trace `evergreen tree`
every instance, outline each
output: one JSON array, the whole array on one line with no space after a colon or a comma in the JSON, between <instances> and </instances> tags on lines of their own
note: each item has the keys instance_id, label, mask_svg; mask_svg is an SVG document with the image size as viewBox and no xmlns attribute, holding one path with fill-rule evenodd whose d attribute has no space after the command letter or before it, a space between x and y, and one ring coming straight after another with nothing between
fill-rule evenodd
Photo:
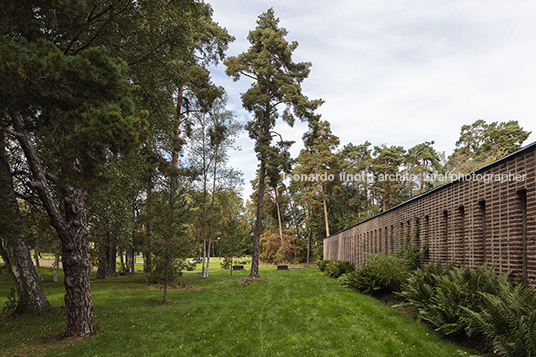
<instances>
[{"instance_id":1,"label":"evergreen tree","mask_svg":"<svg viewBox=\"0 0 536 357\"><path fill-rule=\"evenodd\" d=\"M294 174L299 175L301 179L296 183L301 189L301 201L306 204L309 208L315 210L321 207L323 215L324 231L324 237L330 236L330 221L328 213L328 205L329 197L334 197L340 190L340 177L341 163L339 157L335 152L339 144L339 138L332 134L329 122L321 120L314 120L310 122L309 130L304 136L304 149L302 149L297 159L297 166L295 167Z\"/></svg>"},{"instance_id":2,"label":"evergreen tree","mask_svg":"<svg viewBox=\"0 0 536 357\"><path fill-rule=\"evenodd\" d=\"M460 132L460 137L456 143L456 148L451 156L449 156L446 166L447 172L453 174L466 174L509 154L521 148L523 143L531 133L524 130L519 126L518 122L513 120L506 122L494 122L487 124L482 118L469 125L463 125Z\"/></svg>"},{"instance_id":3,"label":"evergreen tree","mask_svg":"<svg viewBox=\"0 0 536 357\"><path fill-rule=\"evenodd\" d=\"M404 156L406 152L402 146L389 146L383 145L381 146L375 146L371 169L374 174L376 181L371 188L374 196L379 202L381 213L391 208L409 198L409 193L407 187L407 183L402 182L400 176L404 162Z\"/></svg>"},{"instance_id":4,"label":"evergreen tree","mask_svg":"<svg viewBox=\"0 0 536 357\"><path fill-rule=\"evenodd\" d=\"M184 190L177 190L172 183L169 190L160 193L160 199L156 201L153 208L155 215L151 223L152 228L151 251L155 256L154 268L151 273L151 281L163 283L164 287L164 296L163 301L167 302L167 291L169 283L174 281L185 265L185 259L193 253L194 249L193 241L186 236L186 225L191 216L190 207L186 200L186 196Z\"/></svg>"},{"instance_id":5,"label":"evergreen tree","mask_svg":"<svg viewBox=\"0 0 536 357\"><path fill-rule=\"evenodd\" d=\"M224 63L227 67L226 73L237 80L242 76L252 79L252 85L242 96L243 107L253 114L253 119L248 122L247 127L250 136L255 142L255 151L260 162L257 207L253 244L251 277L258 277L259 251L259 242L262 231L262 214L265 185L266 165L274 151L272 143L273 129L279 114L280 105L285 105L282 115L283 120L292 126L296 117L302 120L309 120L315 117L314 111L321 105L322 100L310 100L301 92L301 82L309 76L311 63L295 63L292 59L292 54L298 46L297 42L288 43L285 38L287 31L279 26L279 21L275 16L274 9L269 9L258 17L256 29L249 32L248 39L251 45L247 51L235 57L227 58Z\"/></svg>"},{"instance_id":6,"label":"evergreen tree","mask_svg":"<svg viewBox=\"0 0 536 357\"><path fill-rule=\"evenodd\" d=\"M426 181L426 178L431 176L434 172L438 172L441 168L439 155L433 147L434 141L428 142L428 141L417 145L409 149L406 154L405 163L407 167L407 173L416 176L419 181L415 183L419 186L415 191L412 188L412 196L420 194L433 187L433 181Z\"/></svg>"}]
</instances>

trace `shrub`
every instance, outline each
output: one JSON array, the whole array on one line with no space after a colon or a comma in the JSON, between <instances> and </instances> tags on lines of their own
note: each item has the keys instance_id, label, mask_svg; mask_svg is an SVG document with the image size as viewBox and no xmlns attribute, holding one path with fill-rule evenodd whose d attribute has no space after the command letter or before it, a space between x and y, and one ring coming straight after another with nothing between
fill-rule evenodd
<instances>
[{"instance_id":1,"label":"shrub","mask_svg":"<svg viewBox=\"0 0 536 357\"><path fill-rule=\"evenodd\" d=\"M485 292L481 293L483 305L480 312L467 308L463 309L468 313L469 333L477 332L483 334L492 344L498 355L520 357L536 355L536 289L524 283L512 284L506 279L500 279L496 294Z\"/></svg>"},{"instance_id":2,"label":"shrub","mask_svg":"<svg viewBox=\"0 0 536 357\"><path fill-rule=\"evenodd\" d=\"M353 271L354 271L355 267L353 263L349 261L327 261L329 262L325 264L324 270L328 275L335 278L339 278L340 276L344 274L348 274Z\"/></svg>"},{"instance_id":3,"label":"shrub","mask_svg":"<svg viewBox=\"0 0 536 357\"><path fill-rule=\"evenodd\" d=\"M493 270L484 265L476 269L467 267L461 268L450 265L443 267L433 265L425 269L414 271L403 285L402 291L399 295L403 296L410 304L418 308L420 317L435 326L437 331L447 334L455 334L464 330L468 325L466 309L479 312L483 304L481 293L486 292L492 294L496 293L499 280L508 280L508 273L499 279Z\"/></svg>"},{"instance_id":4,"label":"shrub","mask_svg":"<svg viewBox=\"0 0 536 357\"><path fill-rule=\"evenodd\" d=\"M401 283L401 291L396 294L404 298L408 304L413 306L421 310L428 306L433 295L434 297L435 289L441 276L444 272L455 268L451 263L444 266L439 263L436 264L432 263L421 267L423 268L410 272L405 282Z\"/></svg>"},{"instance_id":5,"label":"shrub","mask_svg":"<svg viewBox=\"0 0 536 357\"><path fill-rule=\"evenodd\" d=\"M365 294L373 294L377 292L390 292L400 290L400 285L407 277L409 271L407 267L403 262L403 258L398 257L392 254L386 255L376 254L368 256L366 265L365 265L346 275L346 277L340 280L341 284L352 287Z\"/></svg>"},{"instance_id":6,"label":"shrub","mask_svg":"<svg viewBox=\"0 0 536 357\"><path fill-rule=\"evenodd\" d=\"M325 272L325 269L328 263L330 263L330 261L328 260L319 259L316 263L320 270L320 271Z\"/></svg>"},{"instance_id":7,"label":"shrub","mask_svg":"<svg viewBox=\"0 0 536 357\"><path fill-rule=\"evenodd\" d=\"M281 237L278 229L269 229L262 234L260 238L260 253L259 258L263 261L270 263L294 263L298 260L296 258L300 249L299 243L292 231L288 229L283 229L283 236Z\"/></svg>"}]
</instances>

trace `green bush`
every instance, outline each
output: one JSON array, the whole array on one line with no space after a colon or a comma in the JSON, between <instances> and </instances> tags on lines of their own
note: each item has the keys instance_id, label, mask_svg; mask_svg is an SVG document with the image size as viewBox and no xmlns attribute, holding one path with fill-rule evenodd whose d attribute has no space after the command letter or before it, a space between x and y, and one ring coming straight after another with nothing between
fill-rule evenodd
<instances>
[{"instance_id":1,"label":"green bush","mask_svg":"<svg viewBox=\"0 0 536 357\"><path fill-rule=\"evenodd\" d=\"M349 261L328 261L325 265L324 270L328 275L335 278L339 278L340 276L344 274L348 274L353 271L354 271L355 267L353 263Z\"/></svg>"},{"instance_id":2,"label":"green bush","mask_svg":"<svg viewBox=\"0 0 536 357\"><path fill-rule=\"evenodd\" d=\"M429 322L439 331L446 334L455 334L461 332L469 326L465 309L480 312L483 305L481 293L495 294L500 280L508 280L508 273L499 279L493 270L484 265L476 269L455 267L451 265L444 267L437 265L433 265L412 273L402 287L402 291L399 295L403 296L409 304L418 308L420 317Z\"/></svg>"},{"instance_id":3,"label":"green bush","mask_svg":"<svg viewBox=\"0 0 536 357\"><path fill-rule=\"evenodd\" d=\"M168 284L174 285L182 275L182 271L193 271L196 265L195 263L189 263L185 261L175 260L170 263L169 268L167 275ZM155 284L164 284L166 276L166 262L162 259L155 259L153 266L148 276L148 282Z\"/></svg>"},{"instance_id":4,"label":"green bush","mask_svg":"<svg viewBox=\"0 0 536 357\"><path fill-rule=\"evenodd\" d=\"M479 311L468 308L464 308L468 316L468 333L481 333L491 342L495 350L499 355L520 357L529 356L536 356L536 289L524 283L516 284L511 283L506 279L500 279L497 290L495 294L485 292L481 293L483 305Z\"/></svg>"},{"instance_id":5,"label":"green bush","mask_svg":"<svg viewBox=\"0 0 536 357\"><path fill-rule=\"evenodd\" d=\"M320 271L325 272L325 269L328 263L330 263L330 261L328 260L319 259L316 263L320 270Z\"/></svg>"},{"instance_id":6,"label":"green bush","mask_svg":"<svg viewBox=\"0 0 536 357\"><path fill-rule=\"evenodd\" d=\"M398 291L402 282L407 278L409 271L407 266L401 257L391 254L386 255L378 254L368 256L366 264L355 271L351 272L338 281L342 284L354 288L365 294L373 294L379 292L387 292Z\"/></svg>"},{"instance_id":7,"label":"green bush","mask_svg":"<svg viewBox=\"0 0 536 357\"><path fill-rule=\"evenodd\" d=\"M400 296L410 305L414 306L420 310L424 309L429 305L431 300L435 293L435 289L442 275L455 267L451 264L441 265L441 263L431 263L411 272L408 276L405 282L402 283L400 292L396 294Z\"/></svg>"}]
</instances>

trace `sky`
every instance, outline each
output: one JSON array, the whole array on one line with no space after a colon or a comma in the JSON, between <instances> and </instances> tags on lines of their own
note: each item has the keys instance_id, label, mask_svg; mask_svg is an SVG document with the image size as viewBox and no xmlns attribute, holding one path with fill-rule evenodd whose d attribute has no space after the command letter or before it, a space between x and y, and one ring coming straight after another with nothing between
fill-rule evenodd
<instances>
[{"instance_id":1,"label":"sky","mask_svg":"<svg viewBox=\"0 0 536 357\"><path fill-rule=\"evenodd\" d=\"M227 56L235 56L249 49L248 32L256 27L257 17L272 6L281 26L288 30L287 40L300 43L293 56L296 62L312 62L310 77L303 82L303 93L312 99L322 98L325 102L317 112L331 124L332 132L340 138L341 147L349 143L359 145L368 140L373 145L399 145L407 149L425 141L435 141L434 148L450 156L460 135L461 126L483 118L487 122L517 120L523 129L533 132L524 144L536 142L536 1L528 0L493 1L451 0L440 1L326 0L208 0L214 10L213 19L237 38L227 50ZM230 152L229 165L244 172L244 198L248 198L252 191L250 182L254 177L258 162L253 149L254 142L244 132L236 141L242 150ZM252 116L242 108L240 96L251 84L246 79L235 82L225 75L225 66L221 64L211 70L214 82L228 90L229 107L244 124ZM284 139L296 141L290 153L296 158L302 146L302 137L308 126L298 121L292 129L279 121L276 131L283 133Z\"/></svg>"}]
</instances>

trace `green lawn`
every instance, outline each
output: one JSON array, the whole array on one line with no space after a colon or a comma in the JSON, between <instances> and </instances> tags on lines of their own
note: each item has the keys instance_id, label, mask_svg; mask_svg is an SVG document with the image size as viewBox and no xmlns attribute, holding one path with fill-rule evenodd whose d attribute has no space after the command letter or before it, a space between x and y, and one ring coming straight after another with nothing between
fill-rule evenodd
<instances>
[{"instance_id":1,"label":"green lawn","mask_svg":"<svg viewBox=\"0 0 536 357\"><path fill-rule=\"evenodd\" d=\"M385 307L375 300L338 285L336 280L329 278L315 268L284 271L276 271L274 267L262 267L261 274L270 280L257 280L252 284L240 286L239 281L248 271L234 272L232 277L225 271L214 271L209 279L200 279L200 273L183 274L183 279L194 287L190 289L169 291L169 303L162 304L163 290L145 283L142 276L126 276L92 282L92 294L95 311L95 324L99 331L97 335L84 340L58 341L52 337L61 330L64 322L63 295L64 291L61 283L44 282L44 287L51 304L56 308L53 313L40 317L27 316L15 318L3 316L0 320L0 356L272 356L459 356L465 354L456 346L439 339L432 330L397 311ZM8 292L13 283L4 279L0 283L0 307L4 304ZM50 280L53 269L45 268L45 279Z\"/></svg>"}]
</instances>

